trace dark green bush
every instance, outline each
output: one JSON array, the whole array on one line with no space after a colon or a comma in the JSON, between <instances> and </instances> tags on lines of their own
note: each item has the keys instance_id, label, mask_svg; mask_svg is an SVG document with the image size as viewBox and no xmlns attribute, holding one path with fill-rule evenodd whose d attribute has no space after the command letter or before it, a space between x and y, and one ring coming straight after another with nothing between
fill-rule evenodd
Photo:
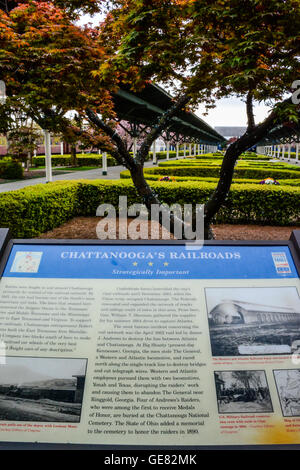
<instances>
[{"instance_id":1,"label":"dark green bush","mask_svg":"<svg viewBox=\"0 0 300 470\"><path fill-rule=\"evenodd\" d=\"M6 179L10 179L14 180L15 179L19 179L23 178L23 168L20 162L14 161L0 161L0 178Z\"/></svg>"},{"instance_id":2,"label":"dark green bush","mask_svg":"<svg viewBox=\"0 0 300 470\"><path fill-rule=\"evenodd\" d=\"M76 158L78 166L98 166L98 167L102 166L102 156L95 154L78 154ZM72 166L72 159L71 155L67 155L59 156L53 155L51 158L53 166ZM34 165L38 167L39 166L45 166L45 156L37 156L32 159ZM107 157L107 166L114 166L118 164L114 158L109 155Z\"/></svg>"},{"instance_id":3,"label":"dark green bush","mask_svg":"<svg viewBox=\"0 0 300 470\"><path fill-rule=\"evenodd\" d=\"M290 158L292 159L296 159L296 152L291 152ZM289 155L288 152L285 152L284 155L285 158L288 158ZM279 155L282 156L282 153Z\"/></svg>"},{"instance_id":4,"label":"dark green bush","mask_svg":"<svg viewBox=\"0 0 300 470\"><path fill-rule=\"evenodd\" d=\"M60 155L62 156L53 155L51 158L53 167L54 166L67 166L71 164L71 156L69 155ZM37 167L41 166L45 166L45 156L35 156L33 157L32 158L32 164Z\"/></svg>"}]
</instances>

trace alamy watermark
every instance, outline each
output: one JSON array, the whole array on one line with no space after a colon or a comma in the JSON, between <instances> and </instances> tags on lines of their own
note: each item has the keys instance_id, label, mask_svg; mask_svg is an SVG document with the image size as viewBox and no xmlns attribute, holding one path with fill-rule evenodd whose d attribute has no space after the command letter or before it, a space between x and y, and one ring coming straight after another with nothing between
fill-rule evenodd
<instances>
[{"instance_id":1,"label":"alamy watermark","mask_svg":"<svg viewBox=\"0 0 300 470\"><path fill-rule=\"evenodd\" d=\"M128 201L127 196L119 196L119 203L117 209L111 204L101 204L97 209L96 216L103 217L97 225L96 230L98 239L117 239L117 231L119 239L129 239L133 240L142 239L162 239L167 240L171 238L171 232L175 239L186 240L187 244L202 246L204 241L204 205L198 204L194 205L190 204L174 204L170 206L166 204L152 204L149 212L144 204L133 204L128 207ZM158 229L161 224L161 236Z\"/></svg>"},{"instance_id":2,"label":"alamy watermark","mask_svg":"<svg viewBox=\"0 0 300 470\"><path fill-rule=\"evenodd\" d=\"M293 94L292 95L292 103L296 105L299 105L300 103L300 80L295 80L297 81L294 81L291 88L295 90Z\"/></svg>"},{"instance_id":3,"label":"alamy watermark","mask_svg":"<svg viewBox=\"0 0 300 470\"><path fill-rule=\"evenodd\" d=\"M6 98L6 85L4 81L2 80L0 80L0 104L5 104Z\"/></svg>"}]
</instances>

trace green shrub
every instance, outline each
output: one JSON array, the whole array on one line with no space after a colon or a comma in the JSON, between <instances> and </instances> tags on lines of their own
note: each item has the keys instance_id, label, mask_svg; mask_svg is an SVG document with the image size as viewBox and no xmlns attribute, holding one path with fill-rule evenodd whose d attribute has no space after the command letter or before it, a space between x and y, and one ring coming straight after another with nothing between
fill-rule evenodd
<instances>
[{"instance_id":1,"label":"green shrub","mask_svg":"<svg viewBox=\"0 0 300 470\"><path fill-rule=\"evenodd\" d=\"M292 159L296 159L296 152L291 152L290 158ZM288 152L285 152L284 155L285 158L288 158L289 155ZM282 156L282 153L279 155Z\"/></svg>"},{"instance_id":2,"label":"green shrub","mask_svg":"<svg viewBox=\"0 0 300 470\"><path fill-rule=\"evenodd\" d=\"M171 166L167 167L145 168L144 173L147 174L161 175L176 176L186 176L209 177L219 177L220 171L220 167L214 166ZM300 177L300 172L293 170L278 169L268 168L267 169L259 168L236 167L234 173L234 178L264 179L268 177L276 179L296 179Z\"/></svg>"},{"instance_id":3,"label":"green shrub","mask_svg":"<svg viewBox=\"0 0 300 470\"><path fill-rule=\"evenodd\" d=\"M23 168L20 162L9 160L2 160L4 161L0 161L0 178L7 179L19 179L23 178Z\"/></svg>"},{"instance_id":4,"label":"green shrub","mask_svg":"<svg viewBox=\"0 0 300 470\"><path fill-rule=\"evenodd\" d=\"M158 163L158 167L189 167L187 166L196 167L213 167L220 168L223 160L217 160L213 159L205 160L196 159L190 158L192 159L183 159L172 161L166 161ZM236 167L237 168L260 168L265 170L270 169L283 169L295 171L300 171L300 167L296 166L283 162L271 162L249 161L238 161Z\"/></svg>"},{"instance_id":5,"label":"green shrub","mask_svg":"<svg viewBox=\"0 0 300 470\"><path fill-rule=\"evenodd\" d=\"M100 155L95 155L91 156L87 155L78 155L77 158L77 164L80 166L102 166L102 156ZM118 165L118 163L114 158L109 155L107 155L107 164L109 167Z\"/></svg>"},{"instance_id":6,"label":"green shrub","mask_svg":"<svg viewBox=\"0 0 300 470\"><path fill-rule=\"evenodd\" d=\"M119 196L128 196L128 205L141 201L131 181L127 180L118 181L101 180L95 181L79 180L77 181L61 181L44 185L31 186L24 189L0 194L0 226L10 228L14 237L25 238L36 236L59 225L76 216L95 216L98 205L109 202L118 208ZM300 189L293 187L256 185L252 184L233 184L225 204L218 213L216 221L220 223L251 223L277 225L300 224L300 214L299 203ZM151 186L158 195L161 201L170 205L175 203L184 204L200 204L206 202L215 187L215 183L190 182L173 183L151 182Z\"/></svg>"},{"instance_id":7,"label":"green shrub","mask_svg":"<svg viewBox=\"0 0 300 470\"><path fill-rule=\"evenodd\" d=\"M55 166L67 166L71 164L71 157L70 155L66 155L58 156L54 155L51 157L52 165ZM45 156L35 156L33 157L32 158L32 164L37 167L41 166L45 166Z\"/></svg>"},{"instance_id":8,"label":"green shrub","mask_svg":"<svg viewBox=\"0 0 300 470\"><path fill-rule=\"evenodd\" d=\"M239 158L240 160L249 161L257 160L258 161L268 161L272 159L272 157L263 155L259 155L254 153L249 153L251 154L244 153L246 154L242 154ZM198 155L195 155L194 158L199 159L211 159L211 154L205 155L206 154L200 155L202 154ZM214 159L223 159L224 155L220 154L212 154L214 155Z\"/></svg>"},{"instance_id":9,"label":"green shrub","mask_svg":"<svg viewBox=\"0 0 300 470\"><path fill-rule=\"evenodd\" d=\"M268 161L272 159L273 158L269 156L252 153L249 154L245 153L246 154L242 154L239 158L240 159L248 161L254 160L261 161Z\"/></svg>"},{"instance_id":10,"label":"green shrub","mask_svg":"<svg viewBox=\"0 0 300 470\"><path fill-rule=\"evenodd\" d=\"M205 177L183 176L174 177L176 182L196 181L203 182L211 182L217 184L220 178L214 177ZM263 180L258 179L234 178L232 182L236 184L258 184ZM299 186L300 188L300 179L280 179L279 181L280 185ZM158 181L166 175L159 175L147 174L149 173L145 172L145 179L151 181ZM131 179L130 170L126 170L121 172L120 173L120 179Z\"/></svg>"},{"instance_id":11,"label":"green shrub","mask_svg":"<svg viewBox=\"0 0 300 470\"><path fill-rule=\"evenodd\" d=\"M11 228L13 236L22 238L33 237L60 225L76 215L79 215L79 207L77 198L78 182L57 182L32 186L19 190L0 194L0 226Z\"/></svg>"},{"instance_id":12,"label":"green shrub","mask_svg":"<svg viewBox=\"0 0 300 470\"><path fill-rule=\"evenodd\" d=\"M76 158L78 166L98 166L98 167L102 166L102 156L97 154L77 154ZM53 166L72 166L72 159L71 155L60 155L62 156L53 155L51 158ZM32 159L34 165L38 167L39 166L45 166L45 156L37 156ZM109 155L107 155L107 166L114 166L118 165L115 159Z\"/></svg>"}]
</instances>

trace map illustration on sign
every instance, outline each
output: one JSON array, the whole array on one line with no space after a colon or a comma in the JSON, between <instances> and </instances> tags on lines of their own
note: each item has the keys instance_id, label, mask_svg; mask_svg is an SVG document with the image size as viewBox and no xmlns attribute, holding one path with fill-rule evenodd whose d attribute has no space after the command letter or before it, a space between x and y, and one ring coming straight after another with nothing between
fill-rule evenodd
<instances>
[{"instance_id":1,"label":"map illustration on sign","mask_svg":"<svg viewBox=\"0 0 300 470\"><path fill-rule=\"evenodd\" d=\"M29 252L17 251L10 271L17 273L36 273L38 272L43 252Z\"/></svg>"}]
</instances>

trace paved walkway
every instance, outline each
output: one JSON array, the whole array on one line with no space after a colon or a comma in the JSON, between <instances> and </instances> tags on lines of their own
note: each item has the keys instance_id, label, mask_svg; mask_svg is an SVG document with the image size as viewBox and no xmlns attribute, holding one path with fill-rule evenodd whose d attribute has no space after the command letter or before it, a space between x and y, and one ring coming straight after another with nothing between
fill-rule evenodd
<instances>
[{"instance_id":1,"label":"paved walkway","mask_svg":"<svg viewBox=\"0 0 300 470\"><path fill-rule=\"evenodd\" d=\"M53 175L53 181L61 181L70 180L87 179L91 180L104 179L120 179L120 172L126 170L126 168L122 166L115 166L113 167L108 167L108 175L102 175L102 168L92 170L80 171L73 171L68 173L64 173L59 175ZM46 177L36 178L24 180L8 183L0 184L0 192L4 192L17 190L29 186L46 183ZM145 162L145 167L149 167L158 166L153 164L151 159L151 161ZM171 158L168 160L174 160L177 158ZM166 161L166 160L159 160L159 162ZM67 171L67 169L62 169L62 171Z\"/></svg>"}]
</instances>

